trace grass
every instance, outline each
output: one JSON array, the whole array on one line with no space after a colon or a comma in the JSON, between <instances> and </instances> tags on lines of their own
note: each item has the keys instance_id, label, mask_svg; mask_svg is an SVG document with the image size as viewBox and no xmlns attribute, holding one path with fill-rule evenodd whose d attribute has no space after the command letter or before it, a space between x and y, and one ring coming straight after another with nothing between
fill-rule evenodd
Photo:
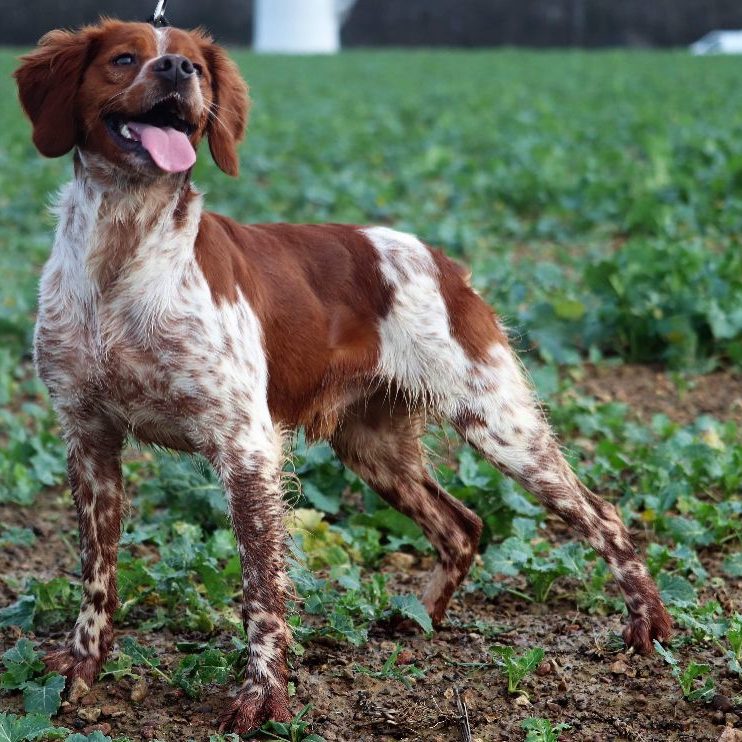
<instances>
[{"instance_id":1,"label":"grass","mask_svg":"<svg viewBox=\"0 0 742 742\"><path fill-rule=\"evenodd\" d=\"M534 53L506 52L353 52L336 58L286 59L235 53L252 87L254 108L239 179L229 180L201 153L195 176L212 208L244 221L338 221L387 224L413 231L473 265L476 284L509 324L584 481L619 504L628 523L649 537L649 564L682 631L655 673L672 672L686 700L703 705L711 699L720 662L741 680L740 617L733 605L709 598L741 577L742 443L735 424L703 417L684 427L662 416L641 424L624 404L598 402L577 393L571 380L585 361L644 362L674 369L691 384L689 373L742 365L742 102L735 59L694 59L678 53ZM218 484L211 472L184 459L148 454L127 460L125 475L137 516L127 524L121 548L119 625L143 634L166 627L175 633L184 656L178 667L161 668L157 657L131 639L123 642L104 670L110 678L156 676L196 697L208 684L234 682L244 662L244 637L227 650L211 641L222 628L241 636L235 600L240 588L239 567ZM0 52L0 495L0 505L30 509L64 493L64 452L45 394L29 368L29 354L38 271L48 252L53 223L44 206L70 172L69 160L44 161L35 154L9 78L16 53ZM400 614L429 629L429 619L415 597L394 594L378 566L390 553L430 553L419 529L384 503L337 463L326 446L307 448L299 438L294 465L304 488L292 494L295 665L311 643L330 639L365 646L372 623ZM589 548L548 534L543 509L473 453L430 439L443 484L486 521L481 558L464 590L496 600L504 592L517 597L525 611L552 600L554 585L580 610L604 614L621 611L604 564ZM16 600L0 609L0 623L44 636L74 620L80 589L66 578L20 580L11 572L0 577ZM10 739L30 739L50 728L59 680L38 676L37 650L22 638L6 662L7 692L31 689L26 718L0 714L0 727ZM401 665L397 646L381 670L363 666L359 672L406 683L425 676L425 664ZM34 550L34 532L0 524L0 550ZM300 714L292 725L274 725L272 739L316 739ZM497 654L515 669L508 686L512 693L544 653L538 648L521 676L510 647ZM527 725L528 739L556 739L562 726L537 718ZM718 659L715 666L693 660L694 652ZM672 651L690 651L684 671ZM364 510L349 506L348 491Z\"/></svg>"}]
</instances>

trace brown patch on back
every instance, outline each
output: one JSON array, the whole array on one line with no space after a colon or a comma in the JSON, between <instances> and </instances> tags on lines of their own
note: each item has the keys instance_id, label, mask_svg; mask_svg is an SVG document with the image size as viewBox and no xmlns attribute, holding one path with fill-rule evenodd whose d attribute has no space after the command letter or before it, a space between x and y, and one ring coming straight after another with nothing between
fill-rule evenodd
<instances>
[{"instance_id":1,"label":"brown patch on back","mask_svg":"<svg viewBox=\"0 0 742 742\"><path fill-rule=\"evenodd\" d=\"M393 296L381 277L376 250L357 227L345 225L301 225L273 224L244 226L217 214L203 214L195 247L196 258L210 287L215 302L236 302L241 292L254 309L262 325L269 372L269 405L273 419L292 426L304 425L310 437L330 436L347 404L358 394L359 383L370 382L377 364L379 351L378 322L388 313Z\"/></svg>"},{"instance_id":2,"label":"brown patch on back","mask_svg":"<svg viewBox=\"0 0 742 742\"><path fill-rule=\"evenodd\" d=\"M447 308L452 335L473 360L482 361L487 359L490 348L495 344L508 345L507 337L500 327L493 310L469 285L470 272L445 255L441 250L431 248L431 253L438 269L438 278L440 290Z\"/></svg>"}]
</instances>

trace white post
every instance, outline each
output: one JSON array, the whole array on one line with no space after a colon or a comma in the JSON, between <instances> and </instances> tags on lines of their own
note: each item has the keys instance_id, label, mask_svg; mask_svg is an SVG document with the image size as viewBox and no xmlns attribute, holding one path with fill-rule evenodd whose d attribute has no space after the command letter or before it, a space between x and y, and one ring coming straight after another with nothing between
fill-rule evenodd
<instances>
[{"instance_id":1,"label":"white post","mask_svg":"<svg viewBox=\"0 0 742 742\"><path fill-rule=\"evenodd\" d=\"M356 0L256 0L254 23L254 49L261 53L312 54L334 54L340 49L340 28Z\"/></svg>"}]
</instances>

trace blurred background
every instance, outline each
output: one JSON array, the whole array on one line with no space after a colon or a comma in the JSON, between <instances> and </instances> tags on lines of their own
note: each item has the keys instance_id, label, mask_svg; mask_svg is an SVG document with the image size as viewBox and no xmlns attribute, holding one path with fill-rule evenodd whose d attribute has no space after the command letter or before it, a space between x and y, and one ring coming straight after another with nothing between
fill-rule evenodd
<instances>
[{"instance_id":1,"label":"blurred background","mask_svg":"<svg viewBox=\"0 0 742 742\"><path fill-rule=\"evenodd\" d=\"M535 47L606 46L663 47L689 44L712 29L742 27L742 3L736 0L497 0L358 0L342 31L343 44L349 46L470 46L521 45ZM0 29L0 44L27 44L35 41L49 28L79 25L93 20L102 13L129 20L143 19L152 13L155 0L36 0L32 3L3 1ZM224 0L208 3L171 0L168 14L174 24L188 27L205 24L221 41L246 44L252 39L257 0ZM300 1L296 5L312 6L316 1ZM267 0L266 5L281 5L281 0Z\"/></svg>"}]
</instances>

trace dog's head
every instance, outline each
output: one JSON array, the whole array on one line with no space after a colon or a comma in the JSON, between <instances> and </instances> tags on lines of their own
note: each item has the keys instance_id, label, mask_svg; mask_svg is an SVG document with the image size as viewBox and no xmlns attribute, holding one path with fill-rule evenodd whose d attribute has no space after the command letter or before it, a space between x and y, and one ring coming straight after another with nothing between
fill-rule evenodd
<instances>
[{"instance_id":1,"label":"dog's head","mask_svg":"<svg viewBox=\"0 0 742 742\"><path fill-rule=\"evenodd\" d=\"M40 152L47 157L60 157L75 147L104 159L110 165L135 177L150 177L189 170L196 160L195 149L206 135L214 161L224 171L235 176L238 171L237 145L243 136L248 112L247 88L235 64L204 32L152 27L147 24L106 20L75 32L56 30L44 36L35 50L21 59L22 64L15 73L22 105L33 125L33 141Z\"/></svg>"}]
</instances>

